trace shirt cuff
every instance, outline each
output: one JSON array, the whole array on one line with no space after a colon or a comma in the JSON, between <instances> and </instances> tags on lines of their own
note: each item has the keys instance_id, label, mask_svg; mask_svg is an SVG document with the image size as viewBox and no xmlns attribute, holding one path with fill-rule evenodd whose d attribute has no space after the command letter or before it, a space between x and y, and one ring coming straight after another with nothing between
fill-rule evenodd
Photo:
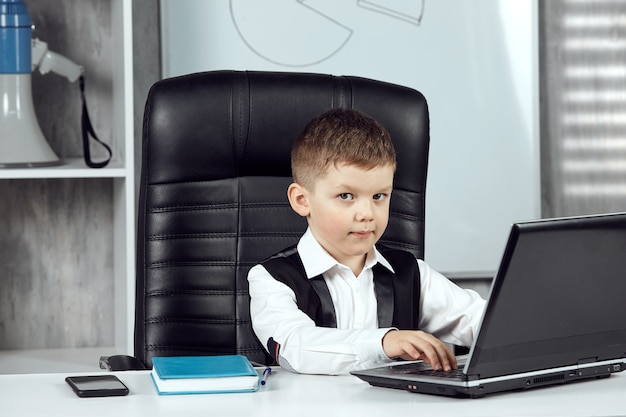
<instances>
[{"instance_id":1,"label":"shirt cuff","mask_svg":"<svg viewBox=\"0 0 626 417\"><path fill-rule=\"evenodd\" d=\"M367 337L360 341L356 344L357 354L363 368L367 368L382 364L383 363L388 363L393 361L392 359L388 358L384 351L382 342L383 338L389 331L398 329L392 328L381 328L368 333Z\"/></svg>"}]
</instances>

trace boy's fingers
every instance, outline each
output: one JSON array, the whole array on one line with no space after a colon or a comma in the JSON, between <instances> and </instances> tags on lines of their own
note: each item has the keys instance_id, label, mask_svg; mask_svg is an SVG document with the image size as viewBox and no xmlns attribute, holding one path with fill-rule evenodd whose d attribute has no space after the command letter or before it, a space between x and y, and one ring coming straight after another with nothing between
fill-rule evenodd
<instances>
[{"instance_id":1,"label":"boy's fingers","mask_svg":"<svg viewBox=\"0 0 626 417\"><path fill-rule=\"evenodd\" d=\"M383 339L383 345L388 344L389 351L386 350L390 357L396 356L406 360L414 360L421 359L432 366L434 369L448 371L457 367L456 359L454 355L448 347L431 334L421 331L403 331L393 330L386 335Z\"/></svg>"},{"instance_id":2,"label":"boy's fingers","mask_svg":"<svg viewBox=\"0 0 626 417\"><path fill-rule=\"evenodd\" d=\"M455 357L448 347L444 344L440 344L436 347L439 358L441 364L441 368L445 371L449 371L457 368L456 359Z\"/></svg>"},{"instance_id":3,"label":"boy's fingers","mask_svg":"<svg viewBox=\"0 0 626 417\"><path fill-rule=\"evenodd\" d=\"M449 371L452 369L456 369L457 366L455 357L448 347L433 336L427 333L422 333L422 338L417 338L416 342L419 342L425 361L429 363L434 369L439 370Z\"/></svg>"}]
</instances>

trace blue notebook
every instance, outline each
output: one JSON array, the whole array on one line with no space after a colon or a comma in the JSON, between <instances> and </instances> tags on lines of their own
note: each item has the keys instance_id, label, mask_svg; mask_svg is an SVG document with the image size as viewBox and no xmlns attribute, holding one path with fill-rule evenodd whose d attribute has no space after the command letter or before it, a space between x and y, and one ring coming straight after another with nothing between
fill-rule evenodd
<instances>
[{"instance_id":1,"label":"blue notebook","mask_svg":"<svg viewBox=\"0 0 626 417\"><path fill-rule=\"evenodd\" d=\"M260 380L259 375L246 357L241 355L222 355L218 356L188 356L156 357L152 359L153 365L151 376L160 395L171 394L188 394L234 392L250 392L258 390Z\"/></svg>"}]
</instances>

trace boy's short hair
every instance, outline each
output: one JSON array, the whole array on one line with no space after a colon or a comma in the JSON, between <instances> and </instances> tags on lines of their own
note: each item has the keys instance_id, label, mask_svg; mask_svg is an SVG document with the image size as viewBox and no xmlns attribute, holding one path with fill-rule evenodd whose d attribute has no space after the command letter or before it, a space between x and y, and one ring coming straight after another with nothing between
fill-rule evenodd
<instances>
[{"instance_id":1,"label":"boy's short hair","mask_svg":"<svg viewBox=\"0 0 626 417\"><path fill-rule=\"evenodd\" d=\"M294 181L311 190L316 179L325 175L331 165L336 166L343 163L357 166L364 169L369 169L387 165L396 166L396 154L389 133L381 124L371 117L355 110L345 109L334 109L324 113L310 121L296 140L292 149L291 156L292 173Z\"/></svg>"}]
</instances>

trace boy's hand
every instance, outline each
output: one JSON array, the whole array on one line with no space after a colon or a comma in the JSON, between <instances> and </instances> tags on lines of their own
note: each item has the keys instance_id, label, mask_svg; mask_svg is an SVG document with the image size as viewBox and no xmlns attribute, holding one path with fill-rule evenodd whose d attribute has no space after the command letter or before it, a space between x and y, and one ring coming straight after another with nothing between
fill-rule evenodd
<instances>
[{"instance_id":1,"label":"boy's hand","mask_svg":"<svg viewBox=\"0 0 626 417\"><path fill-rule=\"evenodd\" d=\"M404 330L391 330L385 334L382 341L384 353L391 358L399 357L405 360L423 360L430 365L436 370L441 370L448 371L457 368L456 358L448 346L443 343L435 337L422 331Z\"/></svg>"}]
</instances>

